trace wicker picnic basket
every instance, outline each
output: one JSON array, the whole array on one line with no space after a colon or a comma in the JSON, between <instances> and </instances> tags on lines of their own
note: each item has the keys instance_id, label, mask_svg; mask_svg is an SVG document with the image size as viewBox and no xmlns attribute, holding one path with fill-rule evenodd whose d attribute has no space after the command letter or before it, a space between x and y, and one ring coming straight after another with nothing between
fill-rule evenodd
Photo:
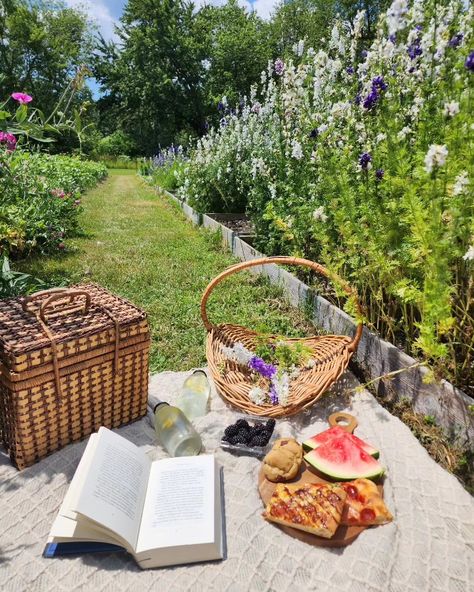
<instances>
[{"instance_id":1,"label":"wicker picnic basket","mask_svg":"<svg viewBox=\"0 0 474 592\"><path fill-rule=\"evenodd\" d=\"M255 348L257 333L241 326L228 324L214 325L208 319L206 308L208 299L213 289L223 280L230 275L247 268L269 264L298 265L305 266L330 279L335 277L322 266L309 260L293 257L270 257L251 260L231 266L211 281L204 292L201 302L201 316L208 333L207 337L206 352L209 369L218 391L227 402L251 415L276 417L289 416L309 407L339 378L346 368L352 355L356 350L362 334L362 323L358 323L354 337L334 335L324 335L301 339L284 339L288 343L301 341L312 350L312 355L315 362L314 367L302 369L298 377L291 381L290 387L289 404L285 406L268 404L256 405L249 398L249 392L253 385L250 370L230 361L223 355L222 346L232 347L238 341L251 351ZM355 298L356 307L361 310L354 290L340 280L345 292Z\"/></svg>"},{"instance_id":2,"label":"wicker picnic basket","mask_svg":"<svg viewBox=\"0 0 474 592\"><path fill-rule=\"evenodd\" d=\"M2 441L14 465L22 469L70 443L84 438L102 426L113 428L134 421L146 414L148 383L148 358L150 342L149 329L145 313L130 303L93 284L85 284L66 289L45 290L29 297L0 300L0 432Z\"/></svg>"}]
</instances>

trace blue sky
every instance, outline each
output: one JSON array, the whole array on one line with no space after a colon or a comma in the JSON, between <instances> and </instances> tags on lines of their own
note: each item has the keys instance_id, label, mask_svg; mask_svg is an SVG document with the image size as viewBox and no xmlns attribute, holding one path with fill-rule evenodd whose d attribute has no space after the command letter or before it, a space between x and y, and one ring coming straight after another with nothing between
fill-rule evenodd
<instances>
[{"instance_id":1,"label":"blue sky","mask_svg":"<svg viewBox=\"0 0 474 592\"><path fill-rule=\"evenodd\" d=\"M106 39L110 39L114 37L114 25L119 19L122 13L126 0L64 0L68 6L81 7L97 25ZM267 19L278 2L278 0L239 0L239 4L245 7L249 10L253 9L262 17ZM207 3L218 5L223 4L226 0L193 0L197 7Z\"/></svg>"}]
</instances>

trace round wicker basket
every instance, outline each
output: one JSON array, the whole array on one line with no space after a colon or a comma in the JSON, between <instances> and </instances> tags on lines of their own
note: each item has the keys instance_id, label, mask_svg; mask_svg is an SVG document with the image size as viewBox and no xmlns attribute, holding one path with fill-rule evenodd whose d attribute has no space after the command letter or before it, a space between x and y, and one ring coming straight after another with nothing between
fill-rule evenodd
<instances>
[{"instance_id":1,"label":"round wicker basket","mask_svg":"<svg viewBox=\"0 0 474 592\"><path fill-rule=\"evenodd\" d=\"M351 357L358 345L362 332L362 323L358 324L354 337L331 335L314 336L302 339L284 339L288 343L299 341L311 348L315 366L301 369L299 376L290 382L289 405L271 404L258 405L249 400L249 391L254 386L251 370L228 360L223 354L221 346L232 346L238 341L251 351L255 349L257 333L241 326L228 324L214 325L208 319L206 307L209 296L216 285L230 275L247 268L267 264L300 265L305 266L330 279L335 277L322 266L309 260L293 257L269 257L251 260L231 266L211 281L205 290L201 302L201 316L208 333L207 337L206 352L209 370L221 396L232 405L249 414L260 416L278 417L289 416L309 407L339 378L346 368ZM355 291L340 280L346 293L354 297L359 311L361 310Z\"/></svg>"}]
</instances>

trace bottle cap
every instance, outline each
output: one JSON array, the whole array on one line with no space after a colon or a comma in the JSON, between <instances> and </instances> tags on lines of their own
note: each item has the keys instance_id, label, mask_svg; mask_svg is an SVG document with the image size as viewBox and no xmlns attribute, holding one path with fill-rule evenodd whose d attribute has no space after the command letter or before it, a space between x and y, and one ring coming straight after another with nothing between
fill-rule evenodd
<instances>
[{"instance_id":1,"label":"bottle cap","mask_svg":"<svg viewBox=\"0 0 474 592\"><path fill-rule=\"evenodd\" d=\"M158 407L162 406L163 405L168 405L169 407L169 403L162 401L155 405L155 406L153 410L154 415Z\"/></svg>"},{"instance_id":2,"label":"bottle cap","mask_svg":"<svg viewBox=\"0 0 474 592\"><path fill-rule=\"evenodd\" d=\"M193 375L198 373L202 373L207 379L207 375L205 371L200 369L198 369L193 371Z\"/></svg>"}]
</instances>

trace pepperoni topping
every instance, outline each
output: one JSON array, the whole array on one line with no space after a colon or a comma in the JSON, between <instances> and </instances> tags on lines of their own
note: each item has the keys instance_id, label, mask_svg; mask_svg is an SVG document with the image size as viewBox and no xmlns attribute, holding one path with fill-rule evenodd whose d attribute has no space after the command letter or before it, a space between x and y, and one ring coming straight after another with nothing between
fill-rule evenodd
<instances>
[{"instance_id":1,"label":"pepperoni topping","mask_svg":"<svg viewBox=\"0 0 474 592\"><path fill-rule=\"evenodd\" d=\"M346 484L345 489L349 497L353 499L357 499L359 495L359 493L357 487L353 485L347 485Z\"/></svg>"},{"instance_id":2,"label":"pepperoni topping","mask_svg":"<svg viewBox=\"0 0 474 592\"><path fill-rule=\"evenodd\" d=\"M362 522L366 523L370 523L375 521L376 515L373 509L369 508L364 508L360 513L360 515Z\"/></svg>"}]
</instances>

